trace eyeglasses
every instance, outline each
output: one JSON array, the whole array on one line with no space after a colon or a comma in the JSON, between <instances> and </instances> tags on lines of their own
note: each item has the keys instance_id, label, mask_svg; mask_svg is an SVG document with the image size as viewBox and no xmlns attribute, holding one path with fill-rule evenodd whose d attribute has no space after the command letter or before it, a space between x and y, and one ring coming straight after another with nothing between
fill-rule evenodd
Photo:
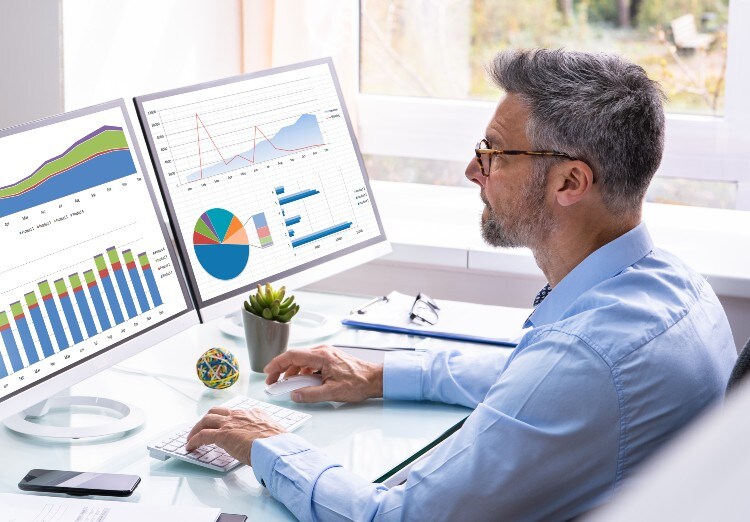
<instances>
[{"instance_id":1,"label":"eyeglasses","mask_svg":"<svg viewBox=\"0 0 750 522\"><path fill-rule=\"evenodd\" d=\"M565 153L554 151L533 151L511 150L504 150L492 149L486 139L482 139L476 144L475 151L476 157L479 164L483 176L488 177L491 171L491 160L493 155L519 155L542 156L554 156L563 157L573 161L577 159ZM486 169L483 158L486 155Z\"/></svg>"},{"instance_id":2,"label":"eyeglasses","mask_svg":"<svg viewBox=\"0 0 750 522\"><path fill-rule=\"evenodd\" d=\"M424 325L424 324L435 325L438 320L438 312L440 309L433 299L425 294L420 292L416 297L411 309L409 316L410 320L413 322Z\"/></svg>"}]
</instances>

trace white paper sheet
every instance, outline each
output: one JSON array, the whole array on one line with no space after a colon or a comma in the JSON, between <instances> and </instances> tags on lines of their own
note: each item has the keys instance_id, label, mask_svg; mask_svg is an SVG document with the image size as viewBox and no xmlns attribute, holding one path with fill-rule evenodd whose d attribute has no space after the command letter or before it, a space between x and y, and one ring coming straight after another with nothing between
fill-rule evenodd
<instances>
[{"instance_id":1,"label":"white paper sheet","mask_svg":"<svg viewBox=\"0 0 750 522\"><path fill-rule=\"evenodd\" d=\"M191 506L180 507L176 506L156 506L127 502L63 498L29 494L16 494L0 493L0 522L134 522L163 522L167 521L194 522L215 522L221 511L217 508L206 508Z\"/></svg>"}]
</instances>

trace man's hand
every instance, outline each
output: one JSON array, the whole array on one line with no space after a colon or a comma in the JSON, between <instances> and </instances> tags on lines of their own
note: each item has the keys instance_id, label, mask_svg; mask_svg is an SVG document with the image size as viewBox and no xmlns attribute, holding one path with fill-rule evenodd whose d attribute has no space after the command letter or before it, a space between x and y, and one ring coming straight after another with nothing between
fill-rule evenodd
<instances>
[{"instance_id":1,"label":"man's hand","mask_svg":"<svg viewBox=\"0 0 750 522\"><path fill-rule=\"evenodd\" d=\"M222 448L233 457L244 464L251 465L251 448L254 440L284 433L287 431L274 421L271 417L261 410L257 409L247 410L232 410L222 407L214 407L194 426L188 435L187 450L191 451L203 445L214 444Z\"/></svg>"},{"instance_id":2,"label":"man's hand","mask_svg":"<svg viewBox=\"0 0 750 522\"><path fill-rule=\"evenodd\" d=\"M267 375L266 383L270 384L277 381L282 372L287 377L299 374L308 374L319 372L323 380L322 385L299 389L292 393L292 401L303 403L326 401L349 402L360 402L370 398L378 398L383 396L383 365L368 362L357 358L329 346L319 346L309 350L290 350L274 358L263 370Z\"/></svg>"}]
</instances>

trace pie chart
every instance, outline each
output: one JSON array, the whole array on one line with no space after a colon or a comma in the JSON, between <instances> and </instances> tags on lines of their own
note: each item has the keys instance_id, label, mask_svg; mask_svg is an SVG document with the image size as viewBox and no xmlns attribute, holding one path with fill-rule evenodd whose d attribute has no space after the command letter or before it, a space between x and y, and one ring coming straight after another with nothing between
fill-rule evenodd
<instances>
[{"instance_id":1,"label":"pie chart","mask_svg":"<svg viewBox=\"0 0 750 522\"><path fill-rule=\"evenodd\" d=\"M244 270L248 261L250 248L247 233L241 221L230 211L220 208L213 208L203 213L195 224L193 239L194 248L199 262L206 272L215 278L223 280L229 280L235 278Z\"/></svg>"}]
</instances>

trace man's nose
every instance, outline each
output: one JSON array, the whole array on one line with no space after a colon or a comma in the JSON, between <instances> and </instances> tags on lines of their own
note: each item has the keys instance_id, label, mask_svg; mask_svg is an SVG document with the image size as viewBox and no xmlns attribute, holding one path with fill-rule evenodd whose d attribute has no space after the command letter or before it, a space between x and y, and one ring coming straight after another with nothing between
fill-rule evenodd
<instances>
[{"instance_id":1,"label":"man's nose","mask_svg":"<svg viewBox=\"0 0 750 522\"><path fill-rule=\"evenodd\" d=\"M469 163L466 168L465 173L466 178L470 181L476 184L483 188L486 182L486 177L482 175L480 166L477 158L475 156Z\"/></svg>"}]
</instances>

